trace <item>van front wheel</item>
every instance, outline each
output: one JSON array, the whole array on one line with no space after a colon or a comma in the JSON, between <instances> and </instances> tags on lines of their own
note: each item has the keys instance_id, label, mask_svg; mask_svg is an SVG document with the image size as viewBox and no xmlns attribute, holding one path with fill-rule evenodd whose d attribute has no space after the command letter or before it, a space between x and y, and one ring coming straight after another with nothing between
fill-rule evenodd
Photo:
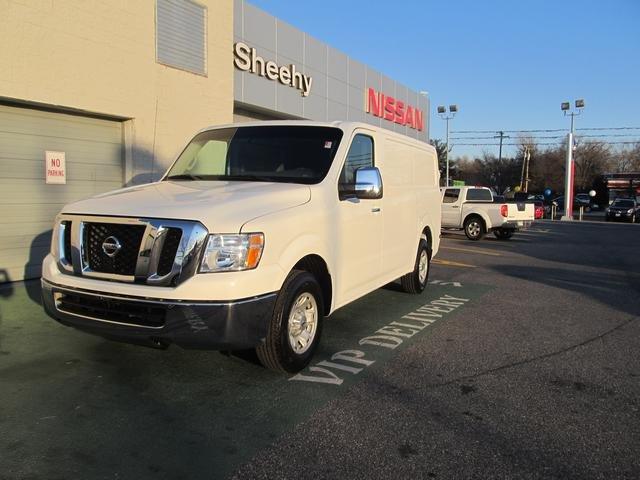
<instances>
[{"instance_id":1,"label":"van front wheel","mask_svg":"<svg viewBox=\"0 0 640 480\"><path fill-rule=\"evenodd\" d=\"M420 293L425 289L428 279L431 255L431 251L427 242L423 239L421 239L419 245L413 271L404 275L400 279L403 292L415 294Z\"/></svg>"},{"instance_id":2,"label":"van front wheel","mask_svg":"<svg viewBox=\"0 0 640 480\"><path fill-rule=\"evenodd\" d=\"M265 342L256 348L257 355L261 363L266 367L272 370L293 373L300 371L308 364L314 354L319 342L324 314L321 288L314 276L309 272L298 270L293 270L286 279L283 286L278 295L271 320L269 325Z\"/></svg>"}]
</instances>

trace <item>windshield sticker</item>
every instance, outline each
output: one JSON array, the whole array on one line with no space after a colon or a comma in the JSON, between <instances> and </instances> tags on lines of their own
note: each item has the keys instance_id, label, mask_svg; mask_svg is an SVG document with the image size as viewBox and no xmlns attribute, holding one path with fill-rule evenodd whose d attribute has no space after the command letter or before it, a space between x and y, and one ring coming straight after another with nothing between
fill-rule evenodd
<instances>
[{"instance_id":1,"label":"windshield sticker","mask_svg":"<svg viewBox=\"0 0 640 480\"><path fill-rule=\"evenodd\" d=\"M332 145L333 142L331 141L325 141L324 146L325 149L331 149Z\"/></svg>"}]
</instances>

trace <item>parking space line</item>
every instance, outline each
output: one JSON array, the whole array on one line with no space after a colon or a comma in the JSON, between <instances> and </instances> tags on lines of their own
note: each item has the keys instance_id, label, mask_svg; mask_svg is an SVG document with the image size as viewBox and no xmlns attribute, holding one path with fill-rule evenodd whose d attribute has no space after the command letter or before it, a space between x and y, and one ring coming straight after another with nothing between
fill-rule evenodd
<instances>
[{"instance_id":1,"label":"parking space line","mask_svg":"<svg viewBox=\"0 0 640 480\"><path fill-rule=\"evenodd\" d=\"M476 268L476 266L458 262L446 260L436 258L432 260L432 263L439 265L448 266L461 267L472 268Z\"/></svg>"},{"instance_id":2,"label":"parking space line","mask_svg":"<svg viewBox=\"0 0 640 480\"><path fill-rule=\"evenodd\" d=\"M502 254L494 252L490 252L486 250L483 250L467 248L452 247L446 246L442 246L439 248L445 249L465 252L482 254L492 256L502 256Z\"/></svg>"}]
</instances>

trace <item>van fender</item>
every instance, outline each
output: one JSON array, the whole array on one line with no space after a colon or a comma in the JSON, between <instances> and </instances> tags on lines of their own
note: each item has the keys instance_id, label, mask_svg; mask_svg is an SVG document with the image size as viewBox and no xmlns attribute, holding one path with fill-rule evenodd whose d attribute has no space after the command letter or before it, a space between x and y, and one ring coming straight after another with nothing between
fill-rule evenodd
<instances>
[{"instance_id":1,"label":"van fender","mask_svg":"<svg viewBox=\"0 0 640 480\"><path fill-rule=\"evenodd\" d=\"M438 252L440 240L441 222L439 211L437 214L427 213L421 218L419 220L417 227L415 243L417 246L424 233L425 228L429 228L431 235L429 245L434 256Z\"/></svg>"},{"instance_id":2,"label":"van fender","mask_svg":"<svg viewBox=\"0 0 640 480\"><path fill-rule=\"evenodd\" d=\"M322 258L326 265L331 278L332 290L335 291L335 274L334 276L335 266L328 260L332 257L331 250L327 243L323 242L319 236L311 234L305 234L293 239L288 245L284 246L277 261L285 276L278 280L279 289L283 285L286 278L300 260L309 255L316 255Z\"/></svg>"}]
</instances>

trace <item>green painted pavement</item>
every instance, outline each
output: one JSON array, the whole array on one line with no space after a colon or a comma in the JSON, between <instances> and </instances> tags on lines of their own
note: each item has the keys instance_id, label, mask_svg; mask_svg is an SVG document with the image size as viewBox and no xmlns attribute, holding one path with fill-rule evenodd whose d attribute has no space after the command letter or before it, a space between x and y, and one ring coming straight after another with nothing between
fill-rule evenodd
<instances>
[{"instance_id":1,"label":"green painted pavement","mask_svg":"<svg viewBox=\"0 0 640 480\"><path fill-rule=\"evenodd\" d=\"M187 351L177 348L161 351L107 341L62 326L49 319L29 296L37 298L36 284L28 283L29 293L20 283L0 292L0 457L2 461L0 477L61 478L133 478L153 473L165 478L224 478L257 453L329 401L346 392L350 386L386 363L399 351L429 335L429 331L491 289L480 285L430 285L422 295L408 295L390 288L380 289L344 308L325 321L321 346L309 367L301 375L324 379L339 378L341 384L303 381L271 372L256 364L250 355L229 357L218 352ZM336 358L336 353L347 350L363 352L360 362ZM393 349L372 342L394 344L399 342L380 337L361 344L362 338L382 335L403 340ZM437 300L447 296L469 301ZM420 322L423 318L434 319L436 323Z\"/></svg>"}]
</instances>

